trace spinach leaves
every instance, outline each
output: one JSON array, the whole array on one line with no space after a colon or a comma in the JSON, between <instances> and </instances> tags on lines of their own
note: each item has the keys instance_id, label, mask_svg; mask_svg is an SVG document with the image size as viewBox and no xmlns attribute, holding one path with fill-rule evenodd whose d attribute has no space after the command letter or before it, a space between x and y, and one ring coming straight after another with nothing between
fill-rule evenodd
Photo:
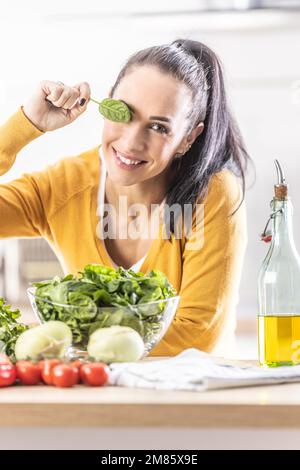
<instances>
[{"instance_id":1,"label":"spinach leaves","mask_svg":"<svg viewBox=\"0 0 300 470\"><path fill-rule=\"evenodd\" d=\"M51 280L35 283L36 290L35 299L37 307L44 320L59 320L65 322L72 330L74 344L85 346L91 333L99 328L115 325L129 326L137 331L145 341L149 341L161 330L161 321L166 305L164 300L177 295L175 290L168 280L164 273L154 269L146 275L142 273L120 267L116 270L112 268L95 264L88 264L77 278L71 274L63 278L57 277Z\"/></svg>"},{"instance_id":2,"label":"spinach leaves","mask_svg":"<svg viewBox=\"0 0 300 470\"><path fill-rule=\"evenodd\" d=\"M14 347L17 339L28 327L21 323L17 322L17 319L22 315L18 309L14 310L11 309L11 306L6 304L3 298L0 297L0 352L2 352L14 359Z\"/></svg>"},{"instance_id":3,"label":"spinach leaves","mask_svg":"<svg viewBox=\"0 0 300 470\"><path fill-rule=\"evenodd\" d=\"M117 100L109 98L106 98L99 102L91 98L89 99L99 105L99 112L106 118L112 121L117 122L123 122L128 123L131 119L131 112L126 103L121 100Z\"/></svg>"}]
</instances>

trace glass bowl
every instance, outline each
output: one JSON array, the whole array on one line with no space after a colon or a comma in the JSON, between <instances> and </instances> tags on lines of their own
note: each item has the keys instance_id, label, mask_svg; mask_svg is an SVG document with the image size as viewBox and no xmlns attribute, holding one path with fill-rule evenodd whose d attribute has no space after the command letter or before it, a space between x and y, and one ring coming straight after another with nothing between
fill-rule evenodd
<instances>
[{"instance_id":1,"label":"glass bowl","mask_svg":"<svg viewBox=\"0 0 300 470\"><path fill-rule=\"evenodd\" d=\"M98 328L116 325L129 326L137 331L141 336L144 342L144 358L162 338L174 318L179 302L181 296L175 296L170 298L136 305L112 307L108 306L103 307L99 307L95 310L91 311L86 307L75 305L57 303L35 295L35 287L29 287L27 292L33 311L40 325L46 321L55 320L65 321L71 328L73 335L73 343L67 352L67 357L83 357L88 355L86 349L89 335ZM80 320L80 330L82 337L78 337L78 323Z\"/></svg>"}]
</instances>

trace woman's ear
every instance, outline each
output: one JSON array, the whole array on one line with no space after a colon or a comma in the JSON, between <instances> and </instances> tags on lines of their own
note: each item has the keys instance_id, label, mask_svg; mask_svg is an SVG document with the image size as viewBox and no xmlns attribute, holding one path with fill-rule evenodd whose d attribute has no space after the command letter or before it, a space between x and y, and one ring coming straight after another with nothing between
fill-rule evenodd
<instances>
[{"instance_id":1,"label":"woman's ear","mask_svg":"<svg viewBox=\"0 0 300 470\"><path fill-rule=\"evenodd\" d=\"M176 154L182 155L186 153L189 150L196 139L203 131L204 127L204 123L202 122L201 122L189 133L187 137L185 137L182 143L183 149L181 150L177 150L178 153Z\"/></svg>"},{"instance_id":2,"label":"woman's ear","mask_svg":"<svg viewBox=\"0 0 300 470\"><path fill-rule=\"evenodd\" d=\"M191 147L194 142L199 135L203 132L204 127L204 123L202 122L201 122L190 132L188 136L183 139L180 145L180 147L177 151L175 155L177 157L184 155Z\"/></svg>"},{"instance_id":3,"label":"woman's ear","mask_svg":"<svg viewBox=\"0 0 300 470\"><path fill-rule=\"evenodd\" d=\"M109 90L108 95L109 98L112 98L112 91L113 87L112 86Z\"/></svg>"},{"instance_id":4,"label":"woman's ear","mask_svg":"<svg viewBox=\"0 0 300 470\"><path fill-rule=\"evenodd\" d=\"M193 143L197 138L203 132L204 128L204 123L202 122L200 122L191 132L188 137L187 142L190 145L194 144Z\"/></svg>"}]
</instances>

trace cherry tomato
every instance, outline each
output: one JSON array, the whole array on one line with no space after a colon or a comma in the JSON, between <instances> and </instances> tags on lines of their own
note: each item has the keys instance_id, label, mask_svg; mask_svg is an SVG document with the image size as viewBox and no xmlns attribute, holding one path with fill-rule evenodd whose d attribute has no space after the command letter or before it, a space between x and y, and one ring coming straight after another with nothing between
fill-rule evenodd
<instances>
[{"instance_id":1,"label":"cherry tomato","mask_svg":"<svg viewBox=\"0 0 300 470\"><path fill-rule=\"evenodd\" d=\"M0 356L0 364L12 364L12 363L7 355L3 353L1 353Z\"/></svg>"},{"instance_id":2,"label":"cherry tomato","mask_svg":"<svg viewBox=\"0 0 300 470\"><path fill-rule=\"evenodd\" d=\"M0 387L10 386L11 385L15 383L17 375L16 371L16 367L12 364L8 363L0 363Z\"/></svg>"},{"instance_id":3,"label":"cherry tomato","mask_svg":"<svg viewBox=\"0 0 300 470\"><path fill-rule=\"evenodd\" d=\"M41 380L41 371L39 365L25 360L21 360L16 363L17 376L20 381L25 385L34 385L38 384Z\"/></svg>"},{"instance_id":4,"label":"cherry tomato","mask_svg":"<svg viewBox=\"0 0 300 470\"><path fill-rule=\"evenodd\" d=\"M92 363L87 363L82 365L80 369L80 377L83 382L87 385L96 386L102 386L107 382L109 375L110 370L108 366L104 363L94 363L90 362Z\"/></svg>"},{"instance_id":5,"label":"cherry tomato","mask_svg":"<svg viewBox=\"0 0 300 470\"><path fill-rule=\"evenodd\" d=\"M74 366L72 366L68 364L57 364L52 370L52 384L58 387L71 387L76 384L78 383L79 377L78 369Z\"/></svg>"},{"instance_id":6,"label":"cherry tomato","mask_svg":"<svg viewBox=\"0 0 300 470\"><path fill-rule=\"evenodd\" d=\"M84 363L78 359L74 360L76 361L69 362L69 365L76 368L78 372L78 375L81 367Z\"/></svg>"},{"instance_id":7,"label":"cherry tomato","mask_svg":"<svg viewBox=\"0 0 300 470\"><path fill-rule=\"evenodd\" d=\"M39 367L41 371L41 376L43 381L48 385L52 385L52 370L56 365L61 364L61 361L57 359L47 359L49 360L44 360L39 362Z\"/></svg>"}]
</instances>

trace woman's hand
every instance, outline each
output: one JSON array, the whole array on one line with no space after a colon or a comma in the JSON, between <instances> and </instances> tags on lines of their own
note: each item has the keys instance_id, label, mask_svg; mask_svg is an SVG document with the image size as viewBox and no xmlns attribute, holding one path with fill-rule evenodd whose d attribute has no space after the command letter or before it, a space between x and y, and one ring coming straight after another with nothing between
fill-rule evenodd
<instances>
[{"instance_id":1,"label":"woman's hand","mask_svg":"<svg viewBox=\"0 0 300 470\"><path fill-rule=\"evenodd\" d=\"M88 102L90 98L90 88L88 82L82 82L74 86L70 86L51 81L43 80L39 85L30 100L22 107L25 114L34 125L42 131L52 131L65 126L71 123L76 119L86 110Z\"/></svg>"}]
</instances>

